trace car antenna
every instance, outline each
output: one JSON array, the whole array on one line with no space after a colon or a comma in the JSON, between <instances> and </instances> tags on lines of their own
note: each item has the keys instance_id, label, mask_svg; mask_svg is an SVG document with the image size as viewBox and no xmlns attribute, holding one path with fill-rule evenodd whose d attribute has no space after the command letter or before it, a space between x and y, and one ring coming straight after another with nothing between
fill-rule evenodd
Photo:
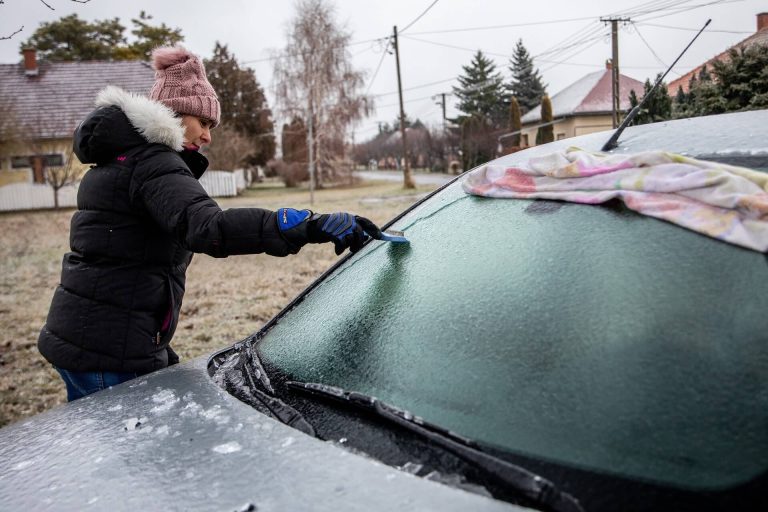
<instances>
[{"instance_id":1,"label":"car antenna","mask_svg":"<svg viewBox=\"0 0 768 512\"><path fill-rule=\"evenodd\" d=\"M639 104L632 109L614 133L601 149L601 151L608 151L617 147L619 137L626 127L630 124L641 108L651 96L666 76L693 43L710 23L712 19L708 19L704 25L697 33L681 53L658 80L643 98Z\"/></svg>"}]
</instances>

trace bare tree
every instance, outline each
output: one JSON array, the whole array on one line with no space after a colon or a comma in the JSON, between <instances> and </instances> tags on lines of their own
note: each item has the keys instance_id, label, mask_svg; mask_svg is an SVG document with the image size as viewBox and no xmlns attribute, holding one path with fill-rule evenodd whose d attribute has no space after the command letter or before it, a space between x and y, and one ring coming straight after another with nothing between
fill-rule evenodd
<instances>
[{"instance_id":1,"label":"bare tree","mask_svg":"<svg viewBox=\"0 0 768 512\"><path fill-rule=\"evenodd\" d=\"M66 186L75 184L80 178L82 171L82 166L78 165L77 160L72 150L69 150L63 160L61 165L47 166L44 170L44 181L53 188L54 200L54 208L59 210L59 193L62 188Z\"/></svg>"},{"instance_id":2,"label":"bare tree","mask_svg":"<svg viewBox=\"0 0 768 512\"><path fill-rule=\"evenodd\" d=\"M206 155L210 161L211 167L220 170L233 171L243 165L253 148L251 143L246 136L243 135L234 128L230 126L222 126L217 129L207 150Z\"/></svg>"},{"instance_id":3,"label":"bare tree","mask_svg":"<svg viewBox=\"0 0 768 512\"><path fill-rule=\"evenodd\" d=\"M45 183L51 186L54 196L54 208L59 209L59 191L66 186L75 184L81 178L86 166L80 163L74 154L71 140L62 139L61 133L71 134L79 122L74 118L57 113L39 112L35 118L24 124L19 124L17 128L20 132L20 138L17 148L28 154L33 171L33 181L40 183ZM61 154L61 144L65 144L69 148Z\"/></svg>"},{"instance_id":4,"label":"bare tree","mask_svg":"<svg viewBox=\"0 0 768 512\"><path fill-rule=\"evenodd\" d=\"M364 73L353 69L348 46L351 35L337 24L333 7L325 0L298 0L296 15L290 23L287 34L287 44L274 63L274 85L277 109L284 118L303 117L306 121L310 141L309 152L310 190L314 187L315 177L319 187L324 179L334 179L338 170L332 163L335 158L334 147L338 148L338 141L343 140L346 129L350 124L368 114L372 102L359 92L364 84ZM319 172L314 172L313 161L317 162Z\"/></svg>"}]
</instances>

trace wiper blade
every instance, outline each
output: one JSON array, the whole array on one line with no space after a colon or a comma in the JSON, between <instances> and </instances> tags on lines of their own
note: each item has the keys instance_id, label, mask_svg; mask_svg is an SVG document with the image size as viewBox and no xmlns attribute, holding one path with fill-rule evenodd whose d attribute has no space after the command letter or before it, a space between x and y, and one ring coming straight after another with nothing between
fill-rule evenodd
<instances>
[{"instance_id":1,"label":"wiper blade","mask_svg":"<svg viewBox=\"0 0 768 512\"><path fill-rule=\"evenodd\" d=\"M554 512L583 512L583 508L573 496L558 489L554 483L528 470L482 451L474 442L451 431L425 421L409 412L383 402L374 397L353 391L347 391L337 387L319 383L307 383L288 380L285 384L288 388L310 395L339 401L352 407L365 410L420 436L445 449L480 470L497 483L523 496L534 505L543 507Z\"/></svg>"},{"instance_id":2,"label":"wiper blade","mask_svg":"<svg viewBox=\"0 0 768 512\"><path fill-rule=\"evenodd\" d=\"M259 411L311 436L315 436L314 427L295 409L275 396L268 376L256 352L250 344L238 344L225 356L223 351L212 356L209 362L209 373L214 382L238 399L250 405Z\"/></svg>"}]
</instances>

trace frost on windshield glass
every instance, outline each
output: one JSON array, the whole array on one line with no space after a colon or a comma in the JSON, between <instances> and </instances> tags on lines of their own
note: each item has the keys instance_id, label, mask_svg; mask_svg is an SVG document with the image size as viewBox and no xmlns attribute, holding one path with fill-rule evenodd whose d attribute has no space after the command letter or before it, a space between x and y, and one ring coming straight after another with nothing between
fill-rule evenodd
<instances>
[{"instance_id":1,"label":"frost on windshield glass","mask_svg":"<svg viewBox=\"0 0 768 512\"><path fill-rule=\"evenodd\" d=\"M372 395L468 437L518 453L672 483L717 486L743 481L762 471L768 448L764 427L768 422L768 376L762 370L766 356L768 266L764 255L728 245L651 218L642 217L619 207L469 197L454 185L393 224L412 241L408 246L373 242L327 277L266 333L258 348L263 359L298 381L323 383Z\"/></svg>"}]
</instances>

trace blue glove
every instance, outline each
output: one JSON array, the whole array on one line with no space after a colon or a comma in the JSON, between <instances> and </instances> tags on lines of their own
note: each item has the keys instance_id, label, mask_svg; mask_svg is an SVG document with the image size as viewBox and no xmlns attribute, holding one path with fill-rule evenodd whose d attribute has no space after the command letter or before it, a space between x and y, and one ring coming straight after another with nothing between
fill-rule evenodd
<instances>
[{"instance_id":1,"label":"blue glove","mask_svg":"<svg viewBox=\"0 0 768 512\"><path fill-rule=\"evenodd\" d=\"M381 231L373 222L365 218L342 212L327 214L315 214L309 210L298 210L283 208L278 211L278 223L280 230L286 238L297 243L310 243L320 243L333 242L335 246L335 251L338 256L348 247L353 254L361 249L364 242L368 240L369 236L377 239L381 238Z\"/></svg>"}]
</instances>

